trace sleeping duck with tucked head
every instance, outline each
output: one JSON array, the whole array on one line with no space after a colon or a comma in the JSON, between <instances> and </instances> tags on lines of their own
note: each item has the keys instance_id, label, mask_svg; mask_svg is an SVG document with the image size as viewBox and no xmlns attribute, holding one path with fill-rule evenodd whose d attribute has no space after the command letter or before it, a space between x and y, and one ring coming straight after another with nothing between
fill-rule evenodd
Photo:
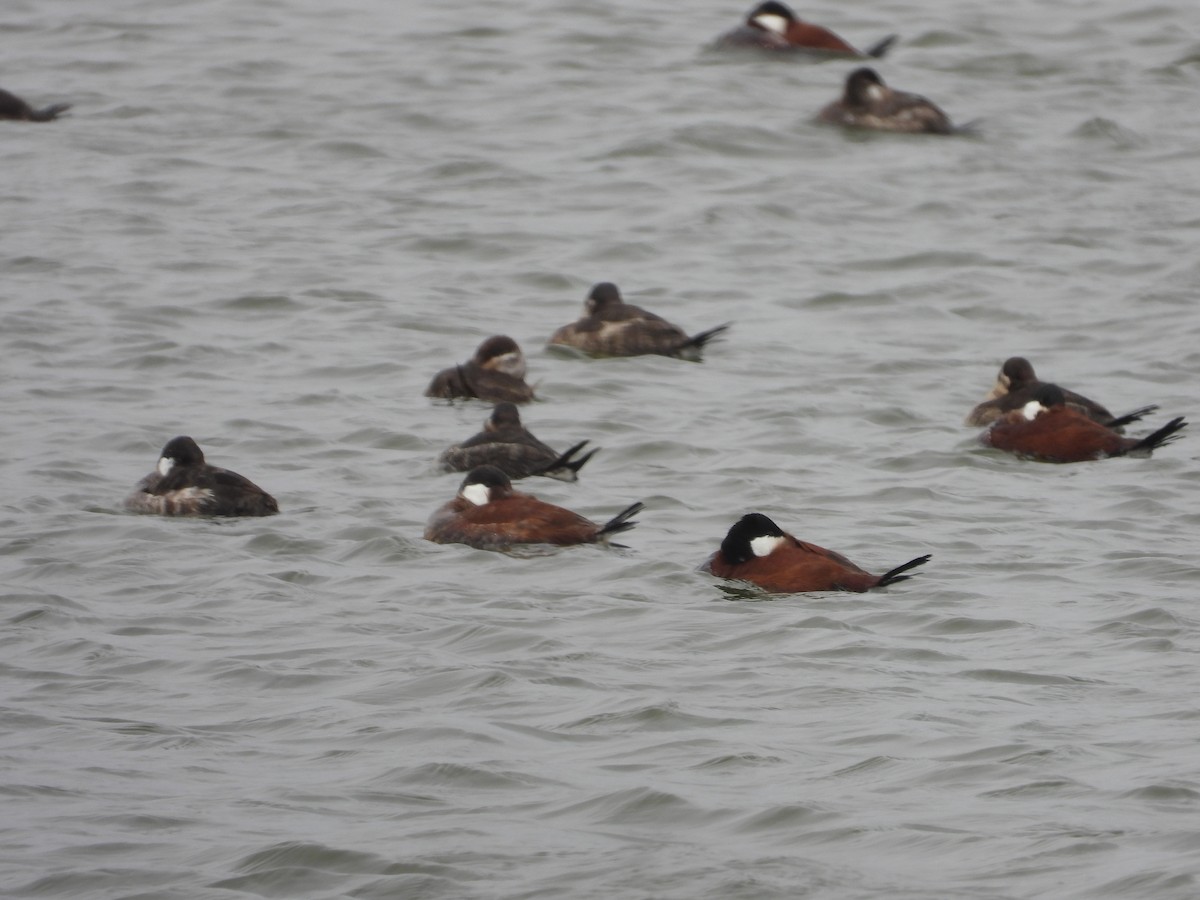
<instances>
[{"instance_id":1,"label":"sleeping duck with tucked head","mask_svg":"<svg viewBox=\"0 0 1200 900\"><path fill-rule=\"evenodd\" d=\"M506 550L516 545L539 544L565 546L608 541L614 535L635 527L633 517L645 507L639 502L628 506L605 524L597 524L577 513L514 490L508 476L494 466L485 465L470 471L461 484L457 496L435 511L428 522L424 535L425 539L437 543L459 543L486 550Z\"/></svg>"},{"instance_id":2,"label":"sleeping duck with tucked head","mask_svg":"<svg viewBox=\"0 0 1200 900\"><path fill-rule=\"evenodd\" d=\"M653 313L624 301L617 286L604 281L593 286L585 302L582 319L561 327L550 337L549 344L572 347L588 355L618 357L645 355L660 355L699 362L706 345L730 327L728 323L689 336L684 330Z\"/></svg>"},{"instance_id":3,"label":"sleeping duck with tucked head","mask_svg":"<svg viewBox=\"0 0 1200 900\"><path fill-rule=\"evenodd\" d=\"M479 345L471 359L462 364L444 369L435 376L425 392L426 397L445 399L474 398L492 402L528 403L534 400L533 389L525 382L526 368L525 357L517 344L511 337L499 335L488 338Z\"/></svg>"},{"instance_id":4,"label":"sleeping duck with tucked head","mask_svg":"<svg viewBox=\"0 0 1200 900\"><path fill-rule=\"evenodd\" d=\"M773 51L796 51L820 55L848 57L882 57L896 40L895 34L885 37L864 52L857 49L827 28L801 20L787 4L770 0L761 4L751 11L742 25L722 35L714 44L717 49L743 48Z\"/></svg>"},{"instance_id":5,"label":"sleeping duck with tucked head","mask_svg":"<svg viewBox=\"0 0 1200 900\"><path fill-rule=\"evenodd\" d=\"M769 592L784 593L833 591L862 592L906 580L911 576L904 573L927 562L932 556L926 555L911 560L880 575L872 574L838 553L800 540L783 530L765 514L750 512L732 526L718 549L702 566L702 570L720 578L749 582Z\"/></svg>"},{"instance_id":6,"label":"sleeping duck with tucked head","mask_svg":"<svg viewBox=\"0 0 1200 900\"><path fill-rule=\"evenodd\" d=\"M562 453L558 453L534 436L522 423L517 406L508 402L497 403L481 432L462 442L445 449L438 459L444 470L465 472L482 465L494 465L514 479L536 476L544 476L570 482L577 481L579 470L599 449L593 449L582 456L576 457L588 443L587 439L577 443Z\"/></svg>"},{"instance_id":7,"label":"sleeping duck with tucked head","mask_svg":"<svg viewBox=\"0 0 1200 900\"><path fill-rule=\"evenodd\" d=\"M169 440L162 450L155 470L140 481L135 490L125 501L126 508L134 512L171 516L209 516L222 517L267 516L279 513L278 504L272 496L240 474L208 464L201 449L191 437L180 436Z\"/></svg>"},{"instance_id":8,"label":"sleeping duck with tucked head","mask_svg":"<svg viewBox=\"0 0 1200 900\"><path fill-rule=\"evenodd\" d=\"M986 399L973 408L966 420L967 425L984 426L991 424L1010 412L1024 408L1044 382L1040 381L1031 363L1025 357L1010 357L1003 364L998 374L996 383ZM1115 431L1122 431L1124 426L1139 420L1158 409L1158 405L1147 405L1117 418L1102 405L1084 396L1060 387L1066 406Z\"/></svg>"},{"instance_id":9,"label":"sleeping duck with tucked head","mask_svg":"<svg viewBox=\"0 0 1200 900\"><path fill-rule=\"evenodd\" d=\"M945 112L925 97L888 87L874 69L863 67L854 71L847 77L841 98L825 106L818 115L818 122L850 128L914 134L919 133L947 135L974 132L974 125L955 126Z\"/></svg>"}]
</instances>

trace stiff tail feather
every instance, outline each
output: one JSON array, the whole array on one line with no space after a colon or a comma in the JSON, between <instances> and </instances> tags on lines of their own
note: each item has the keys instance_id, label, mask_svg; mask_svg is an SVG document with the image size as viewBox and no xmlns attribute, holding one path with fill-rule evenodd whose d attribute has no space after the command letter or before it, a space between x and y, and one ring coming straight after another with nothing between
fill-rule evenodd
<instances>
[{"instance_id":1,"label":"stiff tail feather","mask_svg":"<svg viewBox=\"0 0 1200 900\"><path fill-rule=\"evenodd\" d=\"M633 528L638 523L631 521L632 517L644 509L644 503L636 502L625 509L606 523L597 534L597 540L605 539L610 536Z\"/></svg>"},{"instance_id":2,"label":"stiff tail feather","mask_svg":"<svg viewBox=\"0 0 1200 900\"><path fill-rule=\"evenodd\" d=\"M44 122L54 120L62 113L71 108L71 104L55 104L39 110L32 110L31 117L33 121Z\"/></svg>"},{"instance_id":3,"label":"stiff tail feather","mask_svg":"<svg viewBox=\"0 0 1200 900\"><path fill-rule=\"evenodd\" d=\"M898 36L893 34L884 38L869 48L866 52L866 56L874 58L882 58L888 51L898 38Z\"/></svg>"},{"instance_id":4,"label":"stiff tail feather","mask_svg":"<svg viewBox=\"0 0 1200 900\"><path fill-rule=\"evenodd\" d=\"M1149 405L1138 409L1119 417L1114 418L1106 423L1106 427L1116 430L1141 419L1145 416L1159 409L1159 405Z\"/></svg>"},{"instance_id":5,"label":"stiff tail feather","mask_svg":"<svg viewBox=\"0 0 1200 900\"><path fill-rule=\"evenodd\" d=\"M890 570L881 576L880 580L876 586L881 587L895 583L899 581L906 580L912 576L899 574L924 564L931 559L931 554L928 554L911 560Z\"/></svg>"},{"instance_id":6,"label":"stiff tail feather","mask_svg":"<svg viewBox=\"0 0 1200 900\"><path fill-rule=\"evenodd\" d=\"M1187 424L1184 417L1177 417L1169 422L1164 426L1141 440L1127 452L1134 454L1141 453L1148 454L1160 447L1176 440L1183 435L1178 434Z\"/></svg>"},{"instance_id":7,"label":"stiff tail feather","mask_svg":"<svg viewBox=\"0 0 1200 900\"><path fill-rule=\"evenodd\" d=\"M719 336L729 328L732 323L725 323L692 336L679 347L677 354L685 358L699 358L700 353L708 342Z\"/></svg>"},{"instance_id":8,"label":"stiff tail feather","mask_svg":"<svg viewBox=\"0 0 1200 900\"><path fill-rule=\"evenodd\" d=\"M582 467L600 448L593 449L578 459L571 458L590 442L584 440L572 446L553 461L537 470L533 474L554 477L561 477L565 480L572 481L576 480L578 472ZM559 475L555 475L556 471Z\"/></svg>"}]
</instances>

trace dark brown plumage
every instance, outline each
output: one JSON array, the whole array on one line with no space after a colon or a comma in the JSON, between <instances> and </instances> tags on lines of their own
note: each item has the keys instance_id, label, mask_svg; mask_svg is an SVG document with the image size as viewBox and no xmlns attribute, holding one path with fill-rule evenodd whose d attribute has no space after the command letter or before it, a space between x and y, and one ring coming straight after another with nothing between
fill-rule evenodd
<instances>
[{"instance_id":1,"label":"dark brown plumage","mask_svg":"<svg viewBox=\"0 0 1200 900\"><path fill-rule=\"evenodd\" d=\"M276 500L261 488L237 473L207 464L202 451L191 437L181 436L170 440L162 450L156 470L145 477L125 502L127 508L135 512L170 516L212 516L229 517L274 515L279 512Z\"/></svg>"},{"instance_id":2,"label":"dark brown plumage","mask_svg":"<svg viewBox=\"0 0 1200 900\"><path fill-rule=\"evenodd\" d=\"M654 354L698 361L706 344L728 328L727 323L692 336L655 314L624 302L616 285L608 282L594 285L585 303L583 318L560 328L550 338L549 344L569 346L591 355L602 356L630 356Z\"/></svg>"},{"instance_id":3,"label":"dark brown plumage","mask_svg":"<svg viewBox=\"0 0 1200 900\"><path fill-rule=\"evenodd\" d=\"M1011 357L1004 362L998 374L996 383L986 399L975 407L967 417L966 424L976 426L989 425L1010 411L1023 409L1033 398L1035 393L1044 383L1039 380L1031 363L1024 357ZM1111 412L1100 404L1072 391L1060 387L1067 406L1097 422L1118 431L1127 425L1158 409L1157 405L1146 406L1119 417L1114 417Z\"/></svg>"},{"instance_id":4,"label":"dark brown plumage","mask_svg":"<svg viewBox=\"0 0 1200 900\"><path fill-rule=\"evenodd\" d=\"M581 441L560 454L539 440L523 426L518 409L512 403L504 402L496 405L483 430L467 440L446 449L438 459L446 471L467 471L486 464L494 465L513 479L539 475L570 482L577 480L579 470L598 451L594 449L578 458L574 458L589 441Z\"/></svg>"},{"instance_id":5,"label":"dark brown plumage","mask_svg":"<svg viewBox=\"0 0 1200 900\"><path fill-rule=\"evenodd\" d=\"M463 364L445 369L436 375L425 392L425 396L444 399L473 398L494 402L528 403L534 399L533 389L524 381L526 370L524 355L514 340L506 336L493 336L481 343L470 360Z\"/></svg>"},{"instance_id":6,"label":"dark brown plumage","mask_svg":"<svg viewBox=\"0 0 1200 900\"><path fill-rule=\"evenodd\" d=\"M951 134L964 129L957 129L943 111L929 100L916 94L895 90L887 86L873 69L863 67L856 70L847 77L842 97L826 106L818 115L818 120L824 123L848 127L907 133Z\"/></svg>"},{"instance_id":7,"label":"dark brown plumage","mask_svg":"<svg viewBox=\"0 0 1200 900\"><path fill-rule=\"evenodd\" d=\"M41 122L51 121L70 108L71 104L55 104L39 109L34 108L24 100L5 90L0 89L0 120L7 120Z\"/></svg>"}]
</instances>

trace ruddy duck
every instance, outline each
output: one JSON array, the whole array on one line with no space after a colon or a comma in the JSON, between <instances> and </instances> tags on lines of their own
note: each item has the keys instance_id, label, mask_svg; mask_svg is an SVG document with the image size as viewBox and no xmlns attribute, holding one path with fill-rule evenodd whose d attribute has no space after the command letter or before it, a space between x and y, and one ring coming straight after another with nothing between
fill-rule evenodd
<instances>
[{"instance_id":1,"label":"ruddy duck","mask_svg":"<svg viewBox=\"0 0 1200 900\"><path fill-rule=\"evenodd\" d=\"M782 593L825 591L842 591L863 592L872 588L886 586L911 577L902 573L928 562L932 555L921 556L892 569L882 575L874 575L856 565L840 554L799 540L781 529L767 515L752 513L744 516L732 526L717 552L704 564L703 569L718 577L750 582L768 591Z\"/></svg>"},{"instance_id":2,"label":"ruddy duck","mask_svg":"<svg viewBox=\"0 0 1200 900\"><path fill-rule=\"evenodd\" d=\"M956 128L942 110L926 98L911 93L894 90L886 86L878 74L871 68L864 67L856 70L847 77L842 98L826 106L818 115L819 122L847 127L907 133L953 134L970 128Z\"/></svg>"},{"instance_id":3,"label":"ruddy duck","mask_svg":"<svg viewBox=\"0 0 1200 900\"><path fill-rule=\"evenodd\" d=\"M70 108L71 104L54 104L41 109L36 109L30 106L27 102L5 90L0 89L0 120L11 120L41 122L51 121Z\"/></svg>"},{"instance_id":4,"label":"ruddy duck","mask_svg":"<svg viewBox=\"0 0 1200 900\"><path fill-rule=\"evenodd\" d=\"M967 417L966 424L976 426L989 425L1009 412L1022 409L1034 396L1035 391L1042 385L1029 361L1021 357L1012 357L1005 361L998 375L996 384L986 399L975 407ZM1060 388L1068 407L1109 428L1120 431L1124 426L1158 409L1157 405L1146 406L1120 417L1115 417L1102 405L1074 392Z\"/></svg>"},{"instance_id":5,"label":"ruddy duck","mask_svg":"<svg viewBox=\"0 0 1200 900\"><path fill-rule=\"evenodd\" d=\"M583 319L557 329L548 343L573 347L590 355L605 356L629 356L653 354L698 361L705 344L729 328L727 323L689 337L683 330L658 316L636 306L624 303L616 284L600 283L592 287L584 306Z\"/></svg>"},{"instance_id":6,"label":"ruddy duck","mask_svg":"<svg viewBox=\"0 0 1200 900\"><path fill-rule=\"evenodd\" d=\"M572 545L607 541L611 536L635 527L632 517L645 507L640 502L632 504L604 525L599 525L570 510L550 504L514 490L507 475L495 466L485 465L472 470L463 481L456 498L439 508L430 519L424 534L425 539L439 543L463 543L479 549L497 550L520 544Z\"/></svg>"},{"instance_id":7,"label":"ruddy duck","mask_svg":"<svg viewBox=\"0 0 1200 900\"><path fill-rule=\"evenodd\" d=\"M506 336L493 336L481 343L470 361L444 370L436 375L425 392L425 396L444 399L473 398L494 402L526 403L534 399L533 389L525 383L526 365L524 355L514 340Z\"/></svg>"},{"instance_id":8,"label":"ruddy duck","mask_svg":"<svg viewBox=\"0 0 1200 900\"><path fill-rule=\"evenodd\" d=\"M172 439L164 447L155 470L139 482L134 492L124 502L130 511L170 516L266 516L278 513L277 501L259 487L237 473L207 464L202 451L192 437L180 436Z\"/></svg>"},{"instance_id":9,"label":"ruddy duck","mask_svg":"<svg viewBox=\"0 0 1200 900\"><path fill-rule=\"evenodd\" d=\"M721 36L716 43L716 48L757 48L776 51L783 50L816 51L832 55L881 58L896 40L895 34L884 38L865 52L860 51L826 28L800 20L787 5L772 1L761 4L749 13L743 25Z\"/></svg>"},{"instance_id":10,"label":"ruddy duck","mask_svg":"<svg viewBox=\"0 0 1200 900\"><path fill-rule=\"evenodd\" d=\"M1141 439L1127 438L1066 405L1064 392L1054 384L1042 383L1034 391L1032 397L1022 409L1008 412L979 437L983 445L1012 453L1024 458L1053 463L1067 463L1093 460L1126 455L1149 456L1152 451L1179 438L1178 432L1187 425L1183 417L1177 417L1153 433Z\"/></svg>"},{"instance_id":11,"label":"ruddy duck","mask_svg":"<svg viewBox=\"0 0 1200 900\"><path fill-rule=\"evenodd\" d=\"M507 401L496 405L490 418L485 422L483 431L461 443L450 447L441 454L439 461L446 471L468 471L482 465L492 464L513 479L539 475L570 482L577 481L578 471L598 451L594 449L577 459L572 458L585 447L588 441L579 442L560 455L523 428L517 406Z\"/></svg>"}]
</instances>

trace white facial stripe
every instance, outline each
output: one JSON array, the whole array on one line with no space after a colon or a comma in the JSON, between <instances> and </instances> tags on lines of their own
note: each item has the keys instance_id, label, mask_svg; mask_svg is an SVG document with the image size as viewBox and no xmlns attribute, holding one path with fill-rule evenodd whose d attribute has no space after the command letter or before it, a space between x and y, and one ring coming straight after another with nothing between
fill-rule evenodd
<instances>
[{"instance_id":1,"label":"white facial stripe","mask_svg":"<svg viewBox=\"0 0 1200 900\"><path fill-rule=\"evenodd\" d=\"M460 495L476 506L482 506L488 504L490 497L490 490L487 485L479 483L476 483L463 486Z\"/></svg>"},{"instance_id":2,"label":"white facial stripe","mask_svg":"<svg viewBox=\"0 0 1200 900\"><path fill-rule=\"evenodd\" d=\"M879 102L884 99L886 93L884 88L877 84L871 84L866 91L868 98L875 102Z\"/></svg>"},{"instance_id":3,"label":"white facial stripe","mask_svg":"<svg viewBox=\"0 0 1200 900\"><path fill-rule=\"evenodd\" d=\"M750 547L755 556L760 558L770 555L780 544L784 542L784 537L767 535L755 538L750 541Z\"/></svg>"},{"instance_id":4,"label":"white facial stripe","mask_svg":"<svg viewBox=\"0 0 1200 900\"><path fill-rule=\"evenodd\" d=\"M173 467L175 463L173 459L164 456L158 461L157 470L161 477L166 477Z\"/></svg>"},{"instance_id":5,"label":"white facial stripe","mask_svg":"<svg viewBox=\"0 0 1200 900\"><path fill-rule=\"evenodd\" d=\"M775 14L765 13L754 17L752 21L760 27L764 29L780 35L785 35L787 30L788 22L784 17Z\"/></svg>"},{"instance_id":6,"label":"white facial stripe","mask_svg":"<svg viewBox=\"0 0 1200 900\"><path fill-rule=\"evenodd\" d=\"M1039 413L1046 411L1046 407L1042 406L1037 400L1030 400L1023 408L1023 413L1026 419L1031 421L1036 418Z\"/></svg>"}]
</instances>

